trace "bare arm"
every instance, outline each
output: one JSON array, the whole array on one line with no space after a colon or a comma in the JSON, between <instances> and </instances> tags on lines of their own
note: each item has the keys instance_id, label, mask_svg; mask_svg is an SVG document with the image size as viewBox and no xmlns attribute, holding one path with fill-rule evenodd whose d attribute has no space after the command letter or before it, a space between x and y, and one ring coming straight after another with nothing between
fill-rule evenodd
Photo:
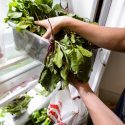
<instances>
[{"instance_id":1,"label":"bare arm","mask_svg":"<svg viewBox=\"0 0 125 125\"><path fill-rule=\"evenodd\" d=\"M94 44L100 47L116 51L120 51L125 52L125 28L112 28L100 26L93 24L86 23L69 17L61 16L63 17L60 17L50 18L50 20L53 30L54 33L56 34L59 30L63 28L67 28L75 32L76 32ZM46 34L42 37L48 38L49 36L50 38L51 32L50 26L47 20L43 20L45 21L36 21L36 24L43 26L47 29L47 30Z\"/></svg>"},{"instance_id":2,"label":"bare arm","mask_svg":"<svg viewBox=\"0 0 125 125\"><path fill-rule=\"evenodd\" d=\"M104 104L92 91L88 84L77 83L77 87L76 87L80 94L82 99L83 99L84 102L88 109L90 115L94 124L95 125L124 125L120 119Z\"/></svg>"},{"instance_id":3,"label":"bare arm","mask_svg":"<svg viewBox=\"0 0 125 125\"><path fill-rule=\"evenodd\" d=\"M67 24L69 29L70 29L76 32L85 38L90 41L94 44L100 47L110 49L110 50L123 51L125 52L125 29L123 28L110 28L102 26L97 26L99 25L85 23L81 21L79 21L75 19L71 19L70 23L68 24Z\"/></svg>"},{"instance_id":4,"label":"bare arm","mask_svg":"<svg viewBox=\"0 0 125 125\"><path fill-rule=\"evenodd\" d=\"M56 18L51 18L50 20L54 34L56 34L59 30L63 28L67 28L78 33L79 34L90 41L94 44L100 47L101 47L117 51L121 51L125 52L125 29L123 28L108 28L95 25L82 22L72 18L68 17L54 17ZM88 84L84 84L74 81L76 82L72 82L77 85L75 86L79 92L84 102L87 107L92 119L94 124L97 125L124 125L116 115L107 107L103 103L97 96L93 93ZM47 30L46 34L42 37L46 38L50 38L51 36L51 29L48 20L43 20L45 21L37 21L35 22L37 25L44 26Z\"/></svg>"}]
</instances>

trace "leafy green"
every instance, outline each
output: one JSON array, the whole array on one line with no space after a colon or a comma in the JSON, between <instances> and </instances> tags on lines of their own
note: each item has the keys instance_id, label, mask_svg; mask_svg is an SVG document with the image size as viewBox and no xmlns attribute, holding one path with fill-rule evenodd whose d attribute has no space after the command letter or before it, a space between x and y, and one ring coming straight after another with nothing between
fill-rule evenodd
<instances>
[{"instance_id":1,"label":"leafy green","mask_svg":"<svg viewBox=\"0 0 125 125\"><path fill-rule=\"evenodd\" d=\"M56 4L53 8L54 11L55 9L56 14L61 16L69 14L59 5L61 4Z\"/></svg>"},{"instance_id":2,"label":"leafy green","mask_svg":"<svg viewBox=\"0 0 125 125\"><path fill-rule=\"evenodd\" d=\"M6 121L0 121L0 125L4 125L4 122Z\"/></svg>"},{"instance_id":3,"label":"leafy green","mask_svg":"<svg viewBox=\"0 0 125 125\"><path fill-rule=\"evenodd\" d=\"M59 43L58 45L55 56L54 57L53 61L55 65L59 68L63 67L62 66L63 61L62 63L63 54L60 48Z\"/></svg>"},{"instance_id":4,"label":"leafy green","mask_svg":"<svg viewBox=\"0 0 125 125\"><path fill-rule=\"evenodd\" d=\"M62 67L61 73L61 77L65 80L63 81L67 81L68 72L69 68L68 70L68 65L64 65L66 66Z\"/></svg>"},{"instance_id":5,"label":"leafy green","mask_svg":"<svg viewBox=\"0 0 125 125\"><path fill-rule=\"evenodd\" d=\"M80 53L78 49L74 48L74 50L73 48L69 54L69 57L71 65L71 70L74 71L74 74L77 74L79 69L79 65L80 65L83 57L81 53Z\"/></svg>"},{"instance_id":6,"label":"leafy green","mask_svg":"<svg viewBox=\"0 0 125 125\"><path fill-rule=\"evenodd\" d=\"M25 96L19 97L17 98L7 105L3 107L3 110L6 112L8 112L12 114L12 115L19 116L22 114L22 111L27 109L28 105L29 101L30 103L31 97L27 95L23 95Z\"/></svg>"},{"instance_id":7,"label":"leafy green","mask_svg":"<svg viewBox=\"0 0 125 125\"><path fill-rule=\"evenodd\" d=\"M10 12L9 14L8 12L8 17L14 18L18 18L22 17L22 12Z\"/></svg>"},{"instance_id":8,"label":"leafy green","mask_svg":"<svg viewBox=\"0 0 125 125\"><path fill-rule=\"evenodd\" d=\"M83 82L87 82L89 78L89 73L91 69L91 64L92 52L88 50L90 46L86 44L84 44L84 40L82 39L80 44L77 40L77 34L73 33L74 32L70 32L64 36L64 38L58 41L55 41L54 46L54 51L50 52L45 63L45 67L41 74L39 81L46 89L46 90L51 92L56 86L57 82L62 81L64 81L64 87L68 85L68 74L71 73L77 76L77 78ZM83 47L84 45L87 49L85 49Z\"/></svg>"},{"instance_id":9,"label":"leafy green","mask_svg":"<svg viewBox=\"0 0 125 125\"><path fill-rule=\"evenodd\" d=\"M5 116L5 113L1 107L0 110L0 118Z\"/></svg>"},{"instance_id":10,"label":"leafy green","mask_svg":"<svg viewBox=\"0 0 125 125\"><path fill-rule=\"evenodd\" d=\"M5 22L11 21L17 24L17 28L16 26L17 31L21 31L25 29L29 29L29 30L38 34L42 34L38 31L40 31L40 28L39 27L34 25L34 20L40 20L45 19L47 18L56 16L55 12L52 8L52 5L53 1L51 0L12 0L9 4L9 8L7 16L7 18L5 18Z\"/></svg>"},{"instance_id":11,"label":"leafy green","mask_svg":"<svg viewBox=\"0 0 125 125\"><path fill-rule=\"evenodd\" d=\"M41 75L39 79L39 82L42 83L42 86L45 87L46 90L51 92L52 91L56 88L56 84L54 84L60 81L60 78L59 73L55 72L54 73L54 69L52 73L49 68L45 67L44 66L43 73L42 71Z\"/></svg>"},{"instance_id":12,"label":"leafy green","mask_svg":"<svg viewBox=\"0 0 125 125\"><path fill-rule=\"evenodd\" d=\"M92 57L92 52L89 51L85 49L81 46L77 46L78 49L82 55L88 57Z\"/></svg>"},{"instance_id":13,"label":"leafy green","mask_svg":"<svg viewBox=\"0 0 125 125\"><path fill-rule=\"evenodd\" d=\"M42 86L40 90L38 86L38 89L36 86L34 89L37 93L39 95L45 96L45 97L49 95L49 92L45 90L44 86L43 88Z\"/></svg>"},{"instance_id":14,"label":"leafy green","mask_svg":"<svg viewBox=\"0 0 125 125\"><path fill-rule=\"evenodd\" d=\"M30 120L25 124L28 125L53 125L53 124L49 118L48 119L47 113L47 109L45 108L42 109L38 111L36 111L30 116Z\"/></svg>"},{"instance_id":15,"label":"leafy green","mask_svg":"<svg viewBox=\"0 0 125 125\"><path fill-rule=\"evenodd\" d=\"M51 7L52 7L53 1L51 0L35 0L35 1L39 6L42 2L42 4L45 4Z\"/></svg>"}]
</instances>

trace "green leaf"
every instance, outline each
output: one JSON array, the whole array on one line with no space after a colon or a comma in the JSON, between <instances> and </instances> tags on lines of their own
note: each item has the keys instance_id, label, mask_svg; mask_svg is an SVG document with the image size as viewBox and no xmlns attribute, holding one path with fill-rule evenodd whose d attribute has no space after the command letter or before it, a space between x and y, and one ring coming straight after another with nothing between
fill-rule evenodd
<instances>
[{"instance_id":1,"label":"green leaf","mask_svg":"<svg viewBox=\"0 0 125 125\"><path fill-rule=\"evenodd\" d=\"M66 80L67 82L68 70L68 65L66 65L62 68L61 72L61 76L65 82Z\"/></svg>"},{"instance_id":2,"label":"green leaf","mask_svg":"<svg viewBox=\"0 0 125 125\"><path fill-rule=\"evenodd\" d=\"M16 31L20 32L30 26L28 25L24 25L18 24L16 27Z\"/></svg>"},{"instance_id":3,"label":"green leaf","mask_svg":"<svg viewBox=\"0 0 125 125\"><path fill-rule=\"evenodd\" d=\"M75 40L75 36L72 32L71 37L71 42L73 43L77 42Z\"/></svg>"},{"instance_id":4,"label":"green leaf","mask_svg":"<svg viewBox=\"0 0 125 125\"><path fill-rule=\"evenodd\" d=\"M51 72L50 69L45 67L42 72L39 80L39 84L40 82L41 84L47 91L51 92L56 88L56 84L60 81L60 78L59 73L54 74L54 72Z\"/></svg>"},{"instance_id":5,"label":"green leaf","mask_svg":"<svg viewBox=\"0 0 125 125\"><path fill-rule=\"evenodd\" d=\"M83 56L90 57L92 57L92 52L88 51L88 50L83 48L83 47L77 45L77 47Z\"/></svg>"},{"instance_id":6,"label":"green leaf","mask_svg":"<svg viewBox=\"0 0 125 125\"><path fill-rule=\"evenodd\" d=\"M49 6L45 4L44 4L39 5L43 8L42 9L46 10L45 13L50 13L52 10L53 9L49 7Z\"/></svg>"},{"instance_id":7,"label":"green leaf","mask_svg":"<svg viewBox=\"0 0 125 125\"><path fill-rule=\"evenodd\" d=\"M54 64L59 68L61 68L63 62L62 58L63 60L63 54L61 50L59 45L58 44L56 51L56 53L53 60Z\"/></svg>"},{"instance_id":8,"label":"green leaf","mask_svg":"<svg viewBox=\"0 0 125 125\"><path fill-rule=\"evenodd\" d=\"M9 14L8 12L8 17L13 18L18 18L22 17L22 12L10 12Z\"/></svg>"},{"instance_id":9,"label":"green leaf","mask_svg":"<svg viewBox=\"0 0 125 125\"><path fill-rule=\"evenodd\" d=\"M54 0L36 0L34 1L38 4L36 5L45 4L49 6L52 7L53 1Z\"/></svg>"},{"instance_id":10,"label":"green leaf","mask_svg":"<svg viewBox=\"0 0 125 125\"><path fill-rule=\"evenodd\" d=\"M78 49L74 48L74 50L73 48L69 54L69 57L71 65L71 68L73 72L74 70L74 74L78 74L77 73L79 69L79 66L81 62L81 61L83 58L82 54L80 53Z\"/></svg>"},{"instance_id":11,"label":"green leaf","mask_svg":"<svg viewBox=\"0 0 125 125\"><path fill-rule=\"evenodd\" d=\"M26 18L22 18L20 22L16 25L16 30L20 32L21 31L28 28L31 30L34 30L33 27L34 29L33 24L33 18L32 17L28 17ZM35 28L35 30L36 30L36 29Z\"/></svg>"},{"instance_id":12,"label":"green leaf","mask_svg":"<svg viewBox=\"0 0 125 125\"><path fill-rule=\"evenodd\" d=\"M68 46L70 43L71 42L67 34L66 34L62 40L60 41L66 46Z\"/></svg>"},{"instance_id":13,"label":"green leaf","mask_svg":"<svg viewBox=\"0 0 125 125\"><path fill-rule=\"evenodd\" d=\"M36 123L40 123L45 121L47 116L45 114L41 116L37 118L37 119Z\"/></svg>"},{"instance_id":14,"label":"green leaf","mask_svg":"<svg viewBox=\"0 0 125 125\"><path fill-rule=\"evenodd\" d=\"M45 67L44 68L41 74L39 80L39 84L40 82L42 86L48 91L50 86L49 86L51 79L52 75L51 77L51 73L49 69Z\"/></svg>"},{"instance_id":15,"label":"green leaf","mask_svg":"<svg viewBox=\"0 0 125 125\"><path fill-rule=\"evenodd\" d=\"M40 115L39 111L36 111L32 114L33 118L37 118L41 116Z\"/></svg>"},{"instance_id":16,"label":"green leaf","mask_svg":"<svg viewBox=\"0 0 125 125\"><path fill-rule=\"evenodd\" d=\"M7 18L4 18L4 22L7 23L9 20L8 16Z\"/></svg>"},{"instance_id":17,"label":"green leaf","mask_svg":"<svg viewBox=\"0 0 125 125\"><path fill-rule=\"evenodd\" d=\"M0 109L0 118L3 117L5 117L5 113L3 109Z\"/></svg>"},{"instance_id":18,"label":"green leaf","mask_svg":"<svg viewBox=\"0 0 125 125\"><path fill-rule=\"evenodd\" d=\"M54 60L54 54L52 53L50 53L47 58L46 63L46 67L50 69L51 72L55 72L54 67L53 58Z\"/></svg>"},{"instance_id":19,"label":"green leaf","mask_svg":"<svg viewBox=\"0 0 125 125\"><path fill-rule=\"evenodd\" d=\"M14 100L10 103L4 107L3 108L5 112L8 112L12 114L13 116L13 114L17 116L20 116L22 111L26 110L29 102L30 102L31 98L30 96L26 95L19 97Z\"/></svg>"},{"instance_id":20,"label":"green leaf","mask_svg":"<svg viewBox=\"0 0 125 125\"><path fill-rule=\"evenodd\" d=\"M56 14L57 12L59 16L66 15L67 15L67 12L59 5L61 4L56 4L53 8L56 12Z\"/></svg>"},{"instance_id":21,"label":"green leaf","mask_svg":"<svg viewBox=\"0 0 125 125\"><path fill-rule=\"evenodd\" d=\"M51 76L51 80L49 82L49 90L48 88L49 92L51 92L55 89L57 84L60 80L60 76L58 72L57 74L52 73Z\"/></svg>"},{"instance_id":22,"label":"green leaf","mask_svg":"<svg viewBox=\"0 0 125 125\"><path fill-rule=\"evenodd\" d=\"M53 124L49 118L48 119L47 113L47 109L45 108L43 108L39 110L34 112L30 117L30 120L25 124L28 125L53 125Z\"/></svg>"},{"instance_id":23,"label":"green leaf","mask_svg":"<svg viewBox=\"0 0 125 125\"><path fill-rule=\"evenodd\" d=\"M17 2L12 1L12 2L9 3L9 7L17 7L18 6Z\"/></svg>"},{"instance_id":24,"label":"green leaf","mask_svg":"<svg viewBox=\"0 0 125 125\"><path fill-rule=\"evenodd\" d=\"M44 123L44 125L52 125L52 123L49 118L47 118Z\"/></svg>"},{"instance_id":25,"label":"green leaf","mask_svg":"<svg viewBox=\"0 0 125 125\"><path fill-rule=\"evenodd\" d=\"M79 66L79 70L77 74L77 78L82 81L84 82L88 82L89 78L89 73L91 70L91 58L85 57L84 56L83 60L82 60L80 65Z\"/></svg>"}]
</instances>

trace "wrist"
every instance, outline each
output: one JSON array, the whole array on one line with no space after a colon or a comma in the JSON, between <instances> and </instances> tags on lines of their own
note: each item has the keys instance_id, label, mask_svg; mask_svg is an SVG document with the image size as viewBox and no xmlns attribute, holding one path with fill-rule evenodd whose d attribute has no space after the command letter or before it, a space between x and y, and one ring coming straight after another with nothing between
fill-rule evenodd
<instances>
[{"instance_id":1,"label":"wrist","mask_svg":"<svg viewBox=\"0 0 125 125\"><path fill-rule=\"evenodd\" d=\"M77 89L80 95L85 95L89 93L93 93L93 92L88 83L77 83L76 89Z\"/></svg>"},{"instance_id":2,"label":"wrist","mask_svg":"<svg viewBox=\"0 0 125 125\"><path fill-rule=\"evenodd\" d=\"M63 16L62 24L62 28L66 28L69 27L72 20L72 18L67 16Z\"/></svg>"}]
</instances>

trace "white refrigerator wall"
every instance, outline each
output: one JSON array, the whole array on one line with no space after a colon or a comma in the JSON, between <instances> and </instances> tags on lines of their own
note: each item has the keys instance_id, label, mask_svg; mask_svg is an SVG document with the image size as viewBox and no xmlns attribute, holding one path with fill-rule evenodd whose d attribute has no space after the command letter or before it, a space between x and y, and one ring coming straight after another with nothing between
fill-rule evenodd
<instances>
[{"instance_id":1,"label":"white refrigerator wall","mask_svg":"<svg viewBox=\"0 0 125 125\"><path fill-rule=\"evenodd\" d=\"M75 13L82 17L86 18L90 18L88 19L93 20L95 15L96 8L97 6L98 0L67 0L70 6L70 10Z\"/></svg>"},{"instance_id":2,"label":"white refrigerator wall","mask_svg":"<svg viewBox=\"0 0 125 125\"><path fill-rule=\"evenodd\" d=\"M69 11L74 13L82 17L87 18L91 20L93 20L95 16L96 7L97 7L98 0L54 0L54 3L60 3L61 2L64 6L67 2L68 3Z\"/></svg>"},{"instance_id":3,"label":"white refrigerator wall","mask_svg":"<svg viewBox=\"0 0 125 125\"><path fill-rule=\"evenodd\" d=\"M118 99L122 91L125 87L125 56L124 52L123 54L115 52L111 52L111 54L103 76L101 82L101 95L102 95L104 100L107 101L112 100L112 102L116 102ZM125 27L125 0L113 0L112 3L109 14L107 21L106 26L115 27Z\"/></svg>"},{"instance_id":4,"label":"white refrigerator wall","mask_svg":"<svg viewBox=\"0 0 125 125\"><path fill-rule=\"evenodd\" d=\"M8 2L11 0L0 0L0 27L4 27L5 26L4 19L6 16L8 8Z\"/></svg>"}]
</instances>

